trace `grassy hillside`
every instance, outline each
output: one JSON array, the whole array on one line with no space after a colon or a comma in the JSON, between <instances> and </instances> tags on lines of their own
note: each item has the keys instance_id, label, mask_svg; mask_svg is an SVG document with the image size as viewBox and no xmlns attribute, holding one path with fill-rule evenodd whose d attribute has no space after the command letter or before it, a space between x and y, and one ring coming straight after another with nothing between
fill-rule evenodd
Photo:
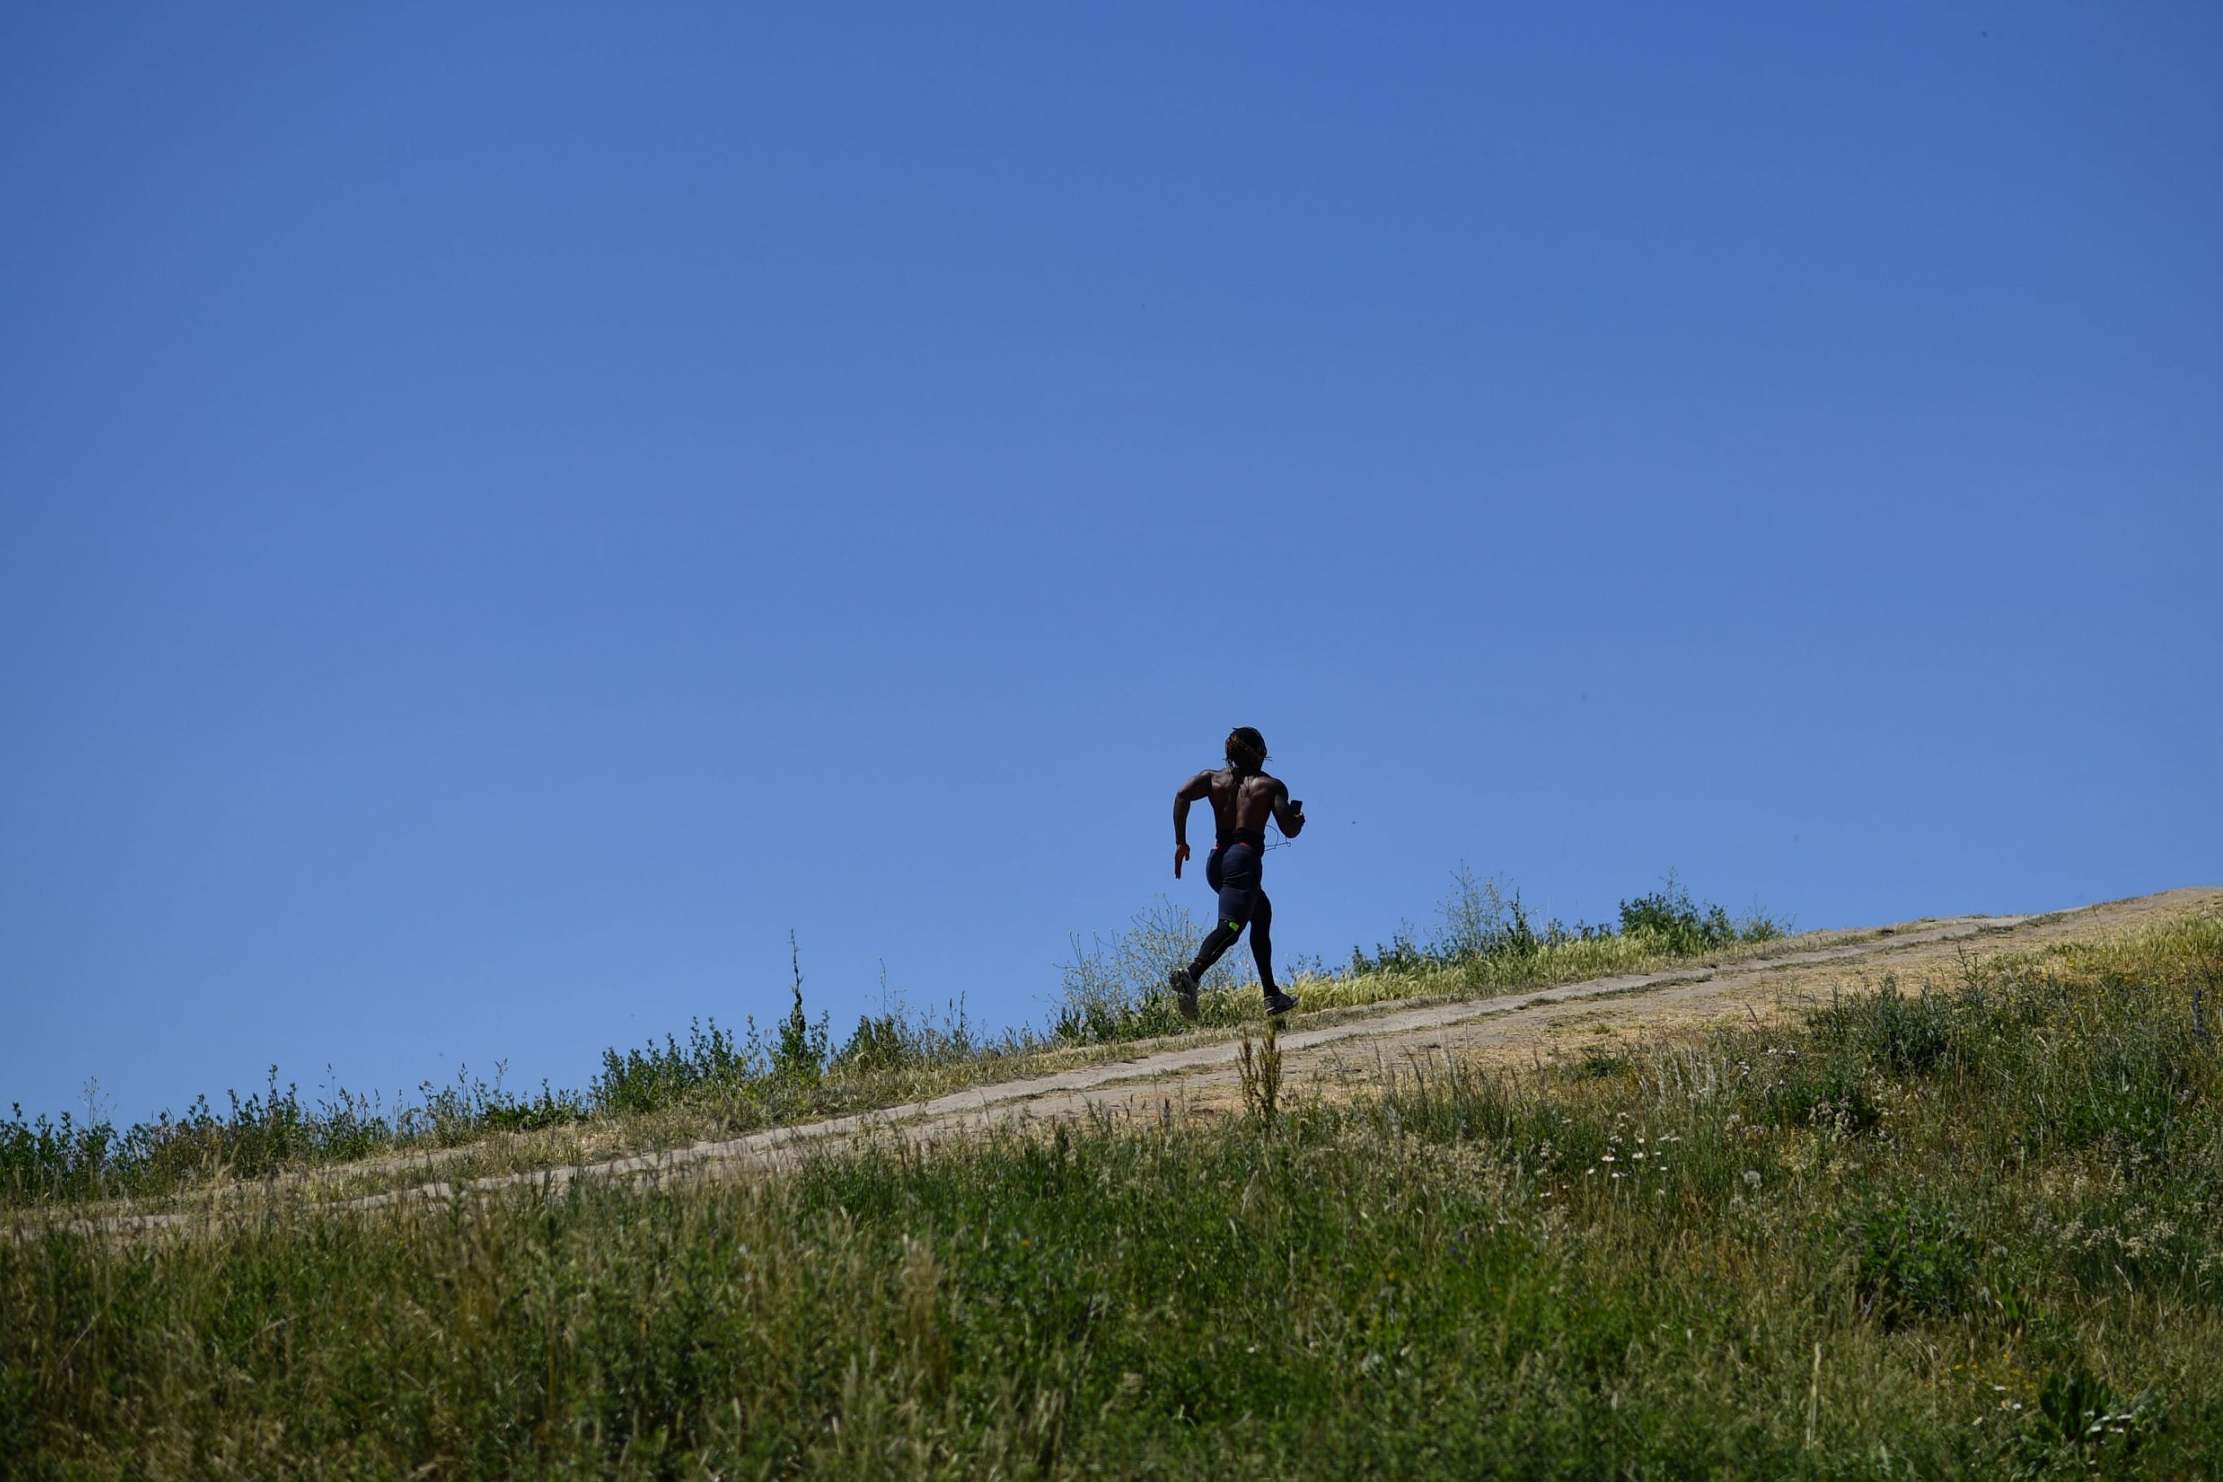
<instances>
[{"instance_id":1,"label":"grassy hillside","mask_svg":"<svg viewBox=\"0 0 2223 1482\"><path fill-rule=\"evenodd\" d=\"M74 1117L0 1120L0 1207L121 1198L143 1201L313 1170L346 1169L317 1183L320 1194L336 1198L422 1179L422 1155L439 1153L443 1177L460 1178L579 1162L913 1102L975 1085L1045 1073L1120 1055L1138 1039L1195 1032L1180 1020L1163 981L1167 965L1187 958L1205 928L1191 913L1169 905L1139 916L1116 942L1076 946L1050 1028L981 1033L958 1006L941 1018L894 1009L862 1018L845 1038L806 1014L800 960L795 966L790 1013L766 1031L750 1021L738 1036L713 1022L629 1051L608 1050L585 1091L547 1087L527 1096L464 1074L454 1086L422 1085L419 1104L398 1109L340 1090L311 1105L272 1068L266 1089L127 1127ZM1460 872L1432 940L1417 944L1406 934L1330 974L1314 966L1297 980L1305 1018L1403 998L1480 996L1758 949L1782 934L1764 915L1734 923L1721 908L1700 905L1675 883L1625 902L1614 926L1532 925L1519 897ZM1203 1034L1222 1037L1263 1015L1256 987L1225 961L1206 979Z\"/></svg>"},{"instance_id":2,"label":"grassy hillside","mask_svg":"<svg viewBox=\"0 0 2223 1482\"><path fill-rule=\"evenodd\" d=\"M890 1146L751 1183L529 1191L433 1212L268 1219L189 1239L106 1241L54 1233L0 1251L0 1449L25 1475L314 1474L928 1475L1239 1474L2216 1476L2223 1384L2223 1093L2214 1008L2223 986L2223 925L2211 918L2112 943L1993 961L1945 990L1845 1000L1797 1024L1510 1082L1443 1067L1360 1105L1282 1107L1218 1125L997 1140L920 1157Z\"/></svg>"}]
</instances>

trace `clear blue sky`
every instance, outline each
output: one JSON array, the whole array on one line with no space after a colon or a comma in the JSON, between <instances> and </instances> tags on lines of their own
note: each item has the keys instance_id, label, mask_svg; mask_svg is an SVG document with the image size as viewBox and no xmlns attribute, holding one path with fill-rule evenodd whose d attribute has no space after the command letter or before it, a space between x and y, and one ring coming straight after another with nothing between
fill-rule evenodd
<instances>
[{"instance_id":1,"label":"clear blue sky","mask_svg":"<svg viewBox=\"0 0 2223 1482\"><path fill-rule=\"evenodd\" d=\"M1316 827L1268 863L1283 951L1337 957L1429 916L1457 862L1509 876L1542 911L1596 918L1673 867L1698 894L1820 925L2054 907L2222 878L2223 13L2210 4L650 7L529 5L11 6L0 20L0 768L0 1107L69 1108L92 1075L126 1117L283 1071L390 1090L471 1066L582 1085L601 1046L783 1006L790 928L837 1028L891 984L919 1005L960 995L988 1022L1043 1019L1070 933L1111 932L1172 882L1167 800L1235 723L1260 725Z\"/></svg>"}]
</instances>

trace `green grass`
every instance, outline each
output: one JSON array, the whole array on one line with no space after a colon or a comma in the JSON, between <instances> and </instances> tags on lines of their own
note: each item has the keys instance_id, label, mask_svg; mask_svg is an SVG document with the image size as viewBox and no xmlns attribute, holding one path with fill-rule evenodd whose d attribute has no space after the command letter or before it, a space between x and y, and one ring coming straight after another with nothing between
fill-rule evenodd
<instances>
[{"instance_id":1,"label":"green grass","mask_svg":"<svg viewBox=\"0 0 2223 1482\"><path fill-rule=\"evenodd\" d=\"M1206 982L1200 1032L1184 1025L1164 984L1165 967L1188 956L1204 928L1190 913L1164 905L1138 918L1117 942L1075 949L1051 1029L983 1034L958 1003L940 1017L892 1009L864 1017L838 1044L826 1019L807 1016L798 953L787 1014L766 1033L751 1020L739 1036L710 1021L634 1050L604 1050L600 1070L583 1092L547 1086L526 1097L463 1072L454 1086L421 1085L419 1104L397 1110L342 1089L312 1104L271 1070L266 1088L215 1111L204 1096L184 1114L120 1129L98 1116L0 1120L0 1207L129 1200L140 1209L171 1208L284 1180L321 1199L345 1198L434 1178L463 1179L674 1147L843 1114L901 1106L979 1085L1128 1057L1153 1038L1186 1035L1226 1038L1263 1018L1256 986L1224 961ZM1699 905L1670 877L1663 888L1623 903L1619 927L1531 925L1519 897L1458 871L1438 934L1423 946L1403 936L1335 973L1300 966L1292 982L1309 1018L1396 1000L1474 997L1771 949L1782 931L1764 915L1734 924L1721 908Z\"/></svg>"},{"instance_id":2,"label":"green grass","mask_svg":"<svg viewBox=\"0 0 2223 1482\"><path fill-rule=\"evenodd\" d=\"M113 1240L46 1232L0 1250L0 1451L21 1475L861 1475L2148 1476L2216 1476L2223 1392L2223 1084L2212 1013L2223 984L2223 925L2209 918L2098 947L2062 948L1976 967L1953 990L1847 998L1800 1023L1513 1081L1450 1064L1403 1078L1375 1101L1137 1133L1093 1126L915 1153L894 1145L821 1158L786 1176L659 1189L591 1181L553 1198L526 1188L449 1207L339 1218L282 1210L185 1238Z\"/></svg>"}]
</instances>

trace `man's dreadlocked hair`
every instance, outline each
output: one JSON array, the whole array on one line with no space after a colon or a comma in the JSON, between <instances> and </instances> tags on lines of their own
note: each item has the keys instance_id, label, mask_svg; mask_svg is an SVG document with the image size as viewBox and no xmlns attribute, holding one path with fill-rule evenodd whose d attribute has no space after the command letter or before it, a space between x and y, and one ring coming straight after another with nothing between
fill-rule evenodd
<instances>
[{"instance_id":1,"label":"man's dreadlocked hair","mask_svg":"<svg viewBox=\"0 0 2223 1482\"><path fill-rule=\"evenodd\" d=\"M1227 761L1239 772L1255 772L1261 769L1268 756L1266 743L1262 735L1256 728L1244 726L1233 729L1226 738L1225 753Z\"/></svg>"}]
</instances>

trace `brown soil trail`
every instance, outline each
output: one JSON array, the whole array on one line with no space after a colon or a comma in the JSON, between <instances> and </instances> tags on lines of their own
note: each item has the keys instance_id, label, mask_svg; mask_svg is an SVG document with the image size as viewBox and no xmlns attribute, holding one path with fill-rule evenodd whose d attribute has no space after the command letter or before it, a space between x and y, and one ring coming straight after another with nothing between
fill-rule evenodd
<instances>
[{"instance_id":1,"label":"brown soil trail","mask_svg":"<svg viewBox=\"0 0 2223 1482\"><path fill-rule=\"evenodd\" d=\"M1586 981L1485 999L1381 1005L1315 1028L1298 1022L1281 1033L1285 1099L1349 1094L1379 1080L1386 1069L1447 1055L1505 1065L1547 1064L1591 1045L1625 1046L1694 1036L1720 1025L1771 1018L1834 993L1868 991L1889 974L1909 983L1957 974L1963 959L2101 938L2187 916L2223 913L2223 887L2198 887L2042 915L1941 918L1793 943L1779 954ZM368 1210L530 1184L561 1188L577 1178L747 1174L862 1137L898 1136L922 1144L1010 1126L1089 1118L1121 1120L1219 1114L1240 1098L1234 1046L1224 1038L1200 1043L1177 1039L1137 1046L1132 1058L951 1093L933 1100L648 1154L452 1183L435 1181L316 1208ZM200 1223L205 1213L118 1215L93 1222L106 1231L140 1230Z\"/></svg>"}]
</instances>

